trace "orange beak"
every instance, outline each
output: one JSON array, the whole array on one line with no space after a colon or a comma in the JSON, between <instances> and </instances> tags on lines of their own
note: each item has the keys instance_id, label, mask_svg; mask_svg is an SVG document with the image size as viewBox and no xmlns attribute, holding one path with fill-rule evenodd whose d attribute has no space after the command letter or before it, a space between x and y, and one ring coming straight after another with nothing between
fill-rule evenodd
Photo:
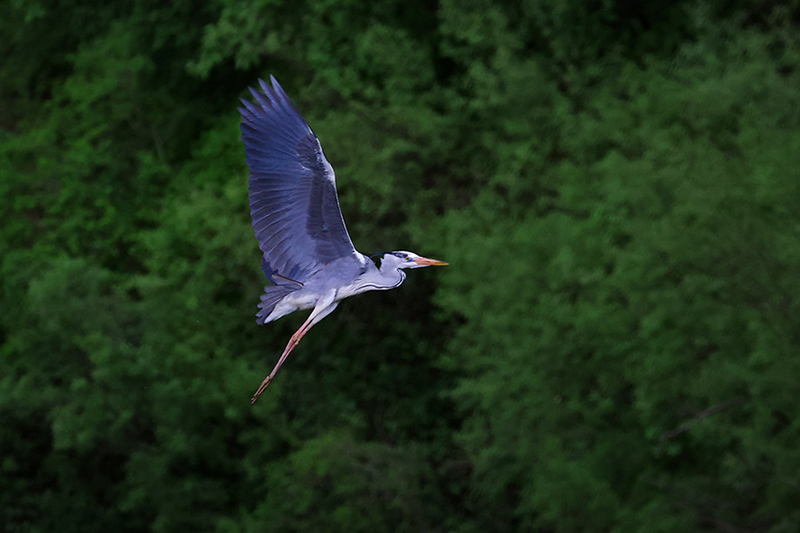
<instances>
[{"instance_id":1,"label":"orange beak","mask_svg":"<svg viewBox=\"0 0 800 533\"><path fill-rule=\"evenodd\" d=\"M414 260L418 264L424 266L445 266L449 264L449 263L442 261L434 259L420 257Z\"/></svg>"}]
</instances>

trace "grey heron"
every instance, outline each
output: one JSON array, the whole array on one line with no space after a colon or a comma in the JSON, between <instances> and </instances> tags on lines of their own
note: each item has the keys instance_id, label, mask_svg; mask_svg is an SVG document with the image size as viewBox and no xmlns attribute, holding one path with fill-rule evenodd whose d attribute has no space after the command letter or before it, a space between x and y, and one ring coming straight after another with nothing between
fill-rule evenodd
<instances>
[{"instance_id":1,"label":"grey heron","mask_svg":"<svg viewBox=\"0 0 800 533\"><path fill-rule=\"evenodd\" d=\"M242 138L250 171L249 196L252 223L262 255L262 268L271 285L266 287L258 305L257 323L266 324L298 310L313 309L303 325L293 334L276 364L252 397L253 404L268 386L290 353L309 330L334 310L342 299L367 291L397 288L406 278L405 269L448 265L443 261L422 257L409 251L395 251L368 257L356 250L346 228L338 200L334 170L324 155L320 142L274 77L270 76L271 86L259 79L262 92L250 88L254 101L243 99L240 107Z\"/></svg>"}]
</instances>

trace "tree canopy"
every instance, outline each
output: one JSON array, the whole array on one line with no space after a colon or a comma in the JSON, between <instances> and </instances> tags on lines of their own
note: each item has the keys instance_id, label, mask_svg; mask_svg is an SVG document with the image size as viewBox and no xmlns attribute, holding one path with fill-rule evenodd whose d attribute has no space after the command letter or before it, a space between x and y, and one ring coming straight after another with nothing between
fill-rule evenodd
<instances>
[{"instance_id":1,"label":"tree canopy","mask_svg":"<svg viewBox=\"0 0 800 533\"><path fill-rule=\"evenodd\" d=\"M69 2L0 0L0 368L0 529L10 532L179 531L253 532L800 531L800 325L800 4L796 1L592 1L264 0ZM409 249L451 262L449 268L413 272L401 289L348 299L303 340L277 379L255 407L248 400L303 317L296 315L259 328L253 319L264 279L247 209L247 173L238 125L237 100L270 72L281 82L319 137L337 174L342 211L359 250Z\"/></svg>"}]
</instances>

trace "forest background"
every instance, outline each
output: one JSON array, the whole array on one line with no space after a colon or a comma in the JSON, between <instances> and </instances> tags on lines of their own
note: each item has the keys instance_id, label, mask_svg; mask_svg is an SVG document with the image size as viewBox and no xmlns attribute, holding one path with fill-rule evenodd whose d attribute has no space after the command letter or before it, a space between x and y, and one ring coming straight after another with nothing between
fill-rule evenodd
<instances>
[{"instance_id":1,"label":"forest background","mask_svg":"<svg viewBox=\"0 0 800 533\"><path fill-rule=\"evenodd\" d=\"M1 0L0 35L0 529L5 532L45 532L496 531L800 531L800 1L470 0L213 0L209 2ZM349 299L307 336L257 405L248 401L302 316L257 328L253 315L265 282L247 208L247 175L238 124L238 98L270 72L278 78L316 132L336 170L346 223L361 252L406 248L451 262L450 267L413 272L401 289Z\"/></svg>"}]
</instances>

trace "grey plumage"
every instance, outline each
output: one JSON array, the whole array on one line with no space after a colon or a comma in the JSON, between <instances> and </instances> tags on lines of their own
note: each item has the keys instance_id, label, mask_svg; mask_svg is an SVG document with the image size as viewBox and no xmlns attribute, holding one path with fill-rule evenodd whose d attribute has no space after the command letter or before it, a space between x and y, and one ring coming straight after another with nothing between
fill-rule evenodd
<instances>
[{"instance_id":1,"label":"grey plumage","mask_svg":"<svg viewBox=\"0 0 800 533\"><path fill-rule=\"evenodd\" d=\"M267 287L258 306L257 323L265 324L300 309L313 309L307 320L292 337L278 362L252 398L253 403L268 385L290 352L308 330L335 309L341 299L370 290L385 290L399 286L406 277L402 269L447 264L441 261L421 257L411 252L391 252L384 254L380 267L356 250L346 229L338 200L334 170L326 158L319 141L276 80L270 76L271 86L260 80L261 92L251 89L254 101L243 100L240 108L242 137L250 171L249 188L252 223L263 257L261 266L272 285Z\"/></svg>"},{"instance_id":2,"label":"grey plumage","mask_svg":"<svg viewBox=\"0 0 800 533\"><path fill-rule=\"evenodd\" d=\"M272 87L261 81L263 93L250 89L257 103L242 100L242 137L246 147L246 160L250 170L249 186L251 215L257 239L269 269L303 283L323 265L340 258L355 255L355 249L346 229L338 201L333 170L324 155L318 140L275 79L271 77Z\"/></svg>"}]
</instances>

